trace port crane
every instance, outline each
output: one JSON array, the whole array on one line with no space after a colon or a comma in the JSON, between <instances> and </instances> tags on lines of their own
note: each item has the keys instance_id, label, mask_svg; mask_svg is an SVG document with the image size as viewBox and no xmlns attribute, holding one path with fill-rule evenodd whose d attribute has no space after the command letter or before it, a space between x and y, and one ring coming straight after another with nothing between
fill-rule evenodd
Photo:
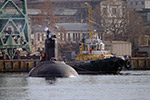
<instances>
[{"instance_id":1,"label":"port crane","mask_svg":"<svg viewBox=\"0 0 150 100\"><path fill-rule=\"evenodd\" d=\"M92 19L93 21L92 14L92 5L91 4L86 2L85 4L88 6L88 11L89 23L90 36L90 40L92 43L92 38L95 34L95 32L93 30L93 24Z\"/></svg>"},{"instance_id":2,"label":"port crane","mask_svg":"<svg viewBox=\"0 0 150 100\"><path fill-rule=\"evenodd\" d=\"M2 0L0 3L0 49L5 58L6 56L9 59L13 59L15 56L18 48L19 50L20 48L27 51L29 54L30 52L30 36L29 27L27 11L27 0L21 0L16 2L15 0ZM19 5L16 4L19 2Z\"/></svg>"}]
</instances>

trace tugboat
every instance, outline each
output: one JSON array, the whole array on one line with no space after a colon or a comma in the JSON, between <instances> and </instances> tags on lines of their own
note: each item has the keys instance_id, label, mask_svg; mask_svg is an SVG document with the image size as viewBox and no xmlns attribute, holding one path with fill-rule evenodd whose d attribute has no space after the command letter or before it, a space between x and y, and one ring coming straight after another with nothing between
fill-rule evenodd
<instances>
[{"instance_id":1,"label":"tugboat","mask_svg":"<svg viewBox=\"0 0 150 100\"><path fill-rule=\"evenodd\" d=\"M99 36L95 36L90 39L85 39L83 38L81 43L80 46L80 54L76 57L75 61L68 63L71 66L80 74L116 74L120 73L120 72L124 66L125 62L125 60L112 54L108 51L105 50L105 45L100 38L97 37Z\"/></svg>"}]
</instances>

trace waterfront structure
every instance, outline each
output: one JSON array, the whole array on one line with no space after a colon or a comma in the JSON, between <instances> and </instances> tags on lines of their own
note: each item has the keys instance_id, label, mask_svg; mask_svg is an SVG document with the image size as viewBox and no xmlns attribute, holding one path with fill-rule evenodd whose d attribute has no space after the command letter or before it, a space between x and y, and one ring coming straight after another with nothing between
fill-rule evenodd
<instances>
[{"instance_id":1,"label":"waterfront structure","mask_svg":"<svg viewBox=\"0 0 150 100\"><path fill-rule=\"evenodd\" d=\"M149 27L150 23L149 25L150 21L150 0L126 0L128 7L130 10L134 10L142 15L142 17L147 24L145 28L147 28L149 31ZM139 37L138 41L139 47L138 53L139 52L144 53L145 52L149 54L148 49L149 51L150 45L150 34L148 30L147 33L145 33Z\"/></svg>"},{"instance_id":2,"label":"waterfront structure","mask_svg":"<svg viewBox=\"0 0 150 100\"><path fill-rule=\"evenodd\" d=\"M64 23L83 23L88 22L88 9L87 5L84 4L87 2L93 3L92 4L93 6L97 5L103 0L51 0L55 8L55 15L60 19L59 22ZM37 9L36 5L37 6L40 3L44 2L41 0L29 0L28 3L29 13L29 17L30 15L32 19L32 16L37 14L41 12Z\"/></svg>"},{"instance_id":3,"label":"waterfront structure","mask_svg":"<svg viewBox=\"0 0 150 100\"><path fill-rule=\"evenodd\" d=\"M106 50L111 50L109 51L117 56L126 56L124 55L128 56L132 56L132 44L130 42L124 41L110 41L112 42L108 41L103 42L105 43L105 46Z\"/></svg>"},{"instance_id":4,"label":"waterfront structure","mask_svg":"<svg viewBox=\"0 0 150 100\"><path fill-rule=\"evenodd\" d=\"M119 16L121 18L122 17L124 12L123 11L123 6L124 8L123 4L124 6L124 1L120 0L110 0L112 1L108 0L103 0L105 1L100 2L100 9L102 13L101 14L103 17L104 15L107 16L109 18L115 18Z\"/></svg>"},{"instance_id":5,"label":"waterfront structure","mask_svg":"<svg viewBox=\"0 0 150 100\"><path fill-rule=\"evenodd\" d=\"M89 25L86 23L57 23L56 25L61 28L62 26L66 31L66 36L64 33L60 33L59 31L58 36L58 37L60 41L64 41L68 42L79 43L82 39L83 37L87 37L85 38L89 37Z\"/></svg>"},{"instance_id":6,"label":"waterfront structure","mask_svg":"<svg viewBox=\"0 0 150 100\"><path fill-rule=\"evenodd\" d=\"M150 0L126 0L128 7L128 8L133 10L133 9L138 12L142 14L143 15L143 19L147 22L150 22Z\"/></svg>"},{"instance_id":7,"label":"waterfront structure","mask_svg":"<svg viewBox=\"0 0 150 100\"><path fill-rule=\"evenodd\" d=\"M41 55L41 53L43 53L45 49L44 48L45 42L44 42L47 37L46 35L48 34L44 31L44 27L43 27L36 25L35 27L37 28L34 28L34 34L32 31L31 36L31 48L32 46L31 51L31 55L38 55L36 56Z\"/></svg>"},{"instance_id":8,"label":"waterfront structure","mask_svg":"<svg viewBox=\"0 0 150 100\"><path fill-rule=\"evenodd\" d=\"M12 60L15 56L18 49L25 49L29 54L30 50L30 36L28 20L27 11L27 4L26 0L24 0L20 1L22 2L21 8L18 6L16 4L13 0L5 0L0 2L0 49L4 56L5 59L6 57Z\"/></svg>"},{"instance_id":9,"label":"waterfront structure","mask_svg":"<svg viewBox=\"0 0 150 100\"><path fill-rule=\"evenodd\" d=\"M120 12L119 8L120 9L122 5L122 2L120 1L116 1L114 0L115 3L113 4L107 4L107 2L102 0L63 0L52 0L53 3L55 7L55 15L61 20L55 25L62 29L62 27L65 31L66 32L62 32L58 30L57 36L59 43L63 45L63 44L68 43L73 43L78 45L80 41L81 41L83 37L88 38L90 35L89 26L87 23L89 22L88 15L88 6L84 3L89 1L92 6L92 10L93 8L94 10L96 5L101 5L101 8L99 9L103 10L106 7L109 12L107 13L110 15L107 20L111 21L109 20L113 18L114 18L114 12L117 12L122 14L122 9ZM31 37L31 43L36 46L33 46L34 51L43 51L43 47L42 45L44 44L42 38L46 36L42 34L46 34L43 29L44 29L43 25L36 25L38 26L32 28L32 33L33 33ZM30 4L29 7L29 13L31 20L32 18L32 16L36 16L41 11L38 9L32 9L30 5L35 2L33 1L28 1L32 3ZM96 24L92 24L94 25L94 30L96 30L99 37L102 37L102 32L103 34L104 29L100 26L97 27ZM67 49L66 52L72 52L75 50L71 49ZM36 37L37 37L37 39L33 39ZM41 2L40 0L37 2ZM38 28L35 30L33 29ZM70 48L72 47L67 47ZM111 12L110 10L111 8ZM105 12L104 10L103 12ZM122 16L121 14L120 16ZM34 26L33 24L32 26ZM77 52L76 50L75 52ZM32 42L33 41L35 42Z\"/></svg>"},{"instance_id":10,"label":"waterfront structure","mask_svg":"<svg viewBox=\"0 0 150 100\"><path fill-rule=\"evenodd\" d=\"M100 16L98 17L101 17L96 20L100 20L99 22L101 23L99 23L103 28L104 26L104 32L103 39L106 40L110 40L114 39L112 37L117 38L117 37L123 30L125 26L125 25L121 23L126 23L124 22L125 20L125 15L126 17L125 13L126 9L125 6L125 2L121 0L103 0L105 1L101 1L99 5L99 9L96 10ZM109 37L106 36L108 35ZM110 37L111 36L111 39Z\"/></svg>"},{"instance_id":11,"label":"waterfront structure","mask_svg":"<svg viewBox=\"0 0 150 100\"><path fill-rule=\"evenodd\" d=\"M131 8L137 10L137 11L145 9L150 9L150 0L126 0L127 3L129 8Z\"/></svg>"},{"instance_id":12,"label":"waterfront structure","mask_svg":"<svg viewBox=\"0 0 150 100\"><path fill-rule=\"evenodd\" d=\"M55 14L60 20L57 26L62 27L63 27L66 32L62 32L58 30L58 32L53 32L56 33L59 41L57 42L63 43L67 42L68 43L74 43L78 44L81 40L84 37L88 37L90 32L89 33L89 28L88 24L85 24L89 22L88 15L88 8L86 4L85 6L85 2L89 2L92 6L93 9L95 9L95 6L98 5L102 5L100 9L103 10L101 9L110 8L107 10L111 12L107 12L110 14L109 19L112 19L114 16L114 12L121 12L120 10L118 11L118 9L120 9L122 4L121 3L114 3L114 5L111 5L107 4L105 7L106 1L104 0L51 0L53 3L55 7ZM32 54L30 55L39 55L41 54L39 53L44 51L44 41L42 40L46 39L46 33L43 28L47 27L42 23L39 25L34 25L32 22L32 20L33 16L37 16L41 12L39 8L38 10L36 6L44 1L40 0L27 0L28 6L28 12L31 29L31 39L32 49L31 47ZM104 29L101 27L97 27L99 28L95 28L99 36L100 38ZM17 2L18 7L20 4L21 3L17 0L13 0ZM114 0L113 0L115 2L119 2ZM68 29L71 27L72 27L72 29ZM115 6L116 4L118 5L116 6ZM70 50L69 50L70 52L72 51ZM80 28L82 27L83 29ZM111 11L110 10L111 8Z\"/></svg>"},{"instance_id":13,"label":"waterfront structure","mask_svg":"<svg viewBox=\"0 0 150 100\"><path fill-rule=\"evenodd\" d=\"M73 44L75 45L73 46L77 46L76 48L68 46L68 45L64 47L63 52L64 53L67 55L68 55L68 59L73 59L74 57L73 58L69 56L70 54L75 56L74 52L75 53L79 52L78 48L79 44L84 37L85 39L89 37L90 35L89 29L89 25L86 23L56 23L57 29L58 27L58 32L54 33L52 30L52 34L56 34L56 36L60 45ZM47 37L46 36L46 32L44 31L44 27L40 26L36 26L35 31L37 31L33 34L31 34L31 41L32 51L32 55L40 55L39 51L40 52L43 52L44 50L44 41ZM103 30L102 26L101 28L94 28L95 31L96 29L96 34L100 36L103 31ZM63 28L66 31L62 31ZM67 48L69 49L64 49ZM72 53L73 52L73 55Z\"/></svg>"},{"instance_id":14,"label":"waterfront structure","mask_svg":"<svg viewBox=\"0 0 150 100\"><path fill-rule=\"evenodd\" d=\"M67 47L69 48L65 50L66 49L62 49L65 51L63 52L67 57L67 59L74 59L76 54L80 53L79 52L79 45L83 39L83 38L86 39L90 37L89 25L86 23L57 23L56 25L61 28L62 26L66 31L65 33L59 32L58 33L58 39L60 42L60 43L64 42L62 43L70 44L70 46ZM101 28L94 28L96 31L96 35L99 35L100 36L103 31L103 30L102 26ZM71 46L72 45L73 43L73 46Z\"/></svg>"},{"instance_id":15,"label":"waterfront structure","mask_svg":"<svg viewBox=\"0 0 150 100\"><path fill-rule=\"evenodd\" d=\"M52 1L55 7L55 14L60 20L58 21L60 22L55 25L58 26L58 32L54 32L57 34L58 41L61 45L65 43L65 42L78 45L78 44L81 40L83 35L86 37L90 35L89 34L88 24L87 24L84 22L88 22L88 8L86 4L85 6L85 2L92 2L95 4L99 4L96 2L100 2L102 0L92 0L94 1L86 0L55 0L57 1L53 0ZM35 6L39 4L37 3L42 3L42 1L40 0L36 1L36 2L31 0L31 1L27 2L29 3L29 11L28 13L30 17L32 26L32 33L34 34L31 34L31 43L33 48L32 49L32 55L36 54L40 54L36 52L40 52L44 51L43 45L44 43L43 39L47 38L46 37L46 32L44 32L44 26L42 22L41 25L34 25L32 22L33 15L34 16L38 16L39 12L40 14L40 9L37 9ZM67 32L61 32L62 29ZM72 48L71 50L69 49L69 52L72 52ZM68 28L72 27L72 29L71 30ZM34 6L34 7L31 5L35 4ZM86 30L85 28L86 26ZM35 38L36 36L36 40ZM69 48L71 47L67 47ZM81 29L82 28L84 29ZM68 52L68 49L67 50Z\"/></svg>"}]
</instances>

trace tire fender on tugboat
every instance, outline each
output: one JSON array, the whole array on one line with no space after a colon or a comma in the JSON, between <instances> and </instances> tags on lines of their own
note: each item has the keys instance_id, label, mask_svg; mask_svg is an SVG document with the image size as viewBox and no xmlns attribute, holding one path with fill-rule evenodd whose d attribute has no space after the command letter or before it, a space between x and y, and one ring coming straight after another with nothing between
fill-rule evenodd
<instances>
[{"instance_id":1,"label":"tire fender on tugboat","mask_svg":"<svg viewBox=\"0 0 150 100\"><path fill-rule=\"evenodd\" d=\"M131 69L132 65L131 64L131 60L130 62L127 58L124 63L124 67L128 70Z\"/></svg>"}]
</instances>

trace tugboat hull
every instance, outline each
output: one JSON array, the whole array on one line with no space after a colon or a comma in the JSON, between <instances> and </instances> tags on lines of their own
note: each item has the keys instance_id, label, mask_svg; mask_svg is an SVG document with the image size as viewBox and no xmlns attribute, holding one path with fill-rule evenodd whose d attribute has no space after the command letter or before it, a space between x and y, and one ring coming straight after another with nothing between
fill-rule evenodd
<instances>
[{"instance_id":1,"label":"tugboat hull","mask_svg":"<svg viewBox=\"0 0 150 100\"><path fill-rule=\"evenodd\" d=\"M118 74L122 69L124 65L124 60L120 58L114 57L110 57L112 58L99 59L95 60L81 61L77 61L69 63L68 64L74 68L79 74Z\"/></svg>"}]
</instances>

